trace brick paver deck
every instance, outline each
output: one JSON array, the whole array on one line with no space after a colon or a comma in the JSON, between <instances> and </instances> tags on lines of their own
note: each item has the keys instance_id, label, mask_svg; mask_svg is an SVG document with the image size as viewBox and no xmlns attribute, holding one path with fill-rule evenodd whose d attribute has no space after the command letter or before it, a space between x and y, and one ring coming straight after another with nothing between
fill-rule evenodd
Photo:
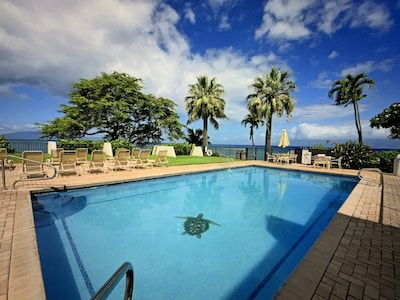
<instances>
[{"instance_id":1,"label":"brick paver deck","mask_svg":"<svg viewBox=\"0 0 400 300\"><path fill-rule=\"evenodd\" d=\"M359 183L316 243L296 269L276 296L275 299L400 299L400 177L385 173L384 180L383 201L381 197L381 188L376 181L363 180ZM237 166L256 165L276 167L276 165L263 162L248 161L225 164L220 164L174 167L127 171L121 171L103 174L61 177L46 181L23 183L18 183L16 191L0 191L0 300L45 299L45 295L35 234L30 196L30 190L61 189L80 186L132 180L139 178L147 178ZM281 167L309 171L357 175L357 170L323 170L295 164ZM7 187L19 176L19 169L6 173ZM376 179L376 173L368 173L366 177Z\"/></svg>"}]
</instances>

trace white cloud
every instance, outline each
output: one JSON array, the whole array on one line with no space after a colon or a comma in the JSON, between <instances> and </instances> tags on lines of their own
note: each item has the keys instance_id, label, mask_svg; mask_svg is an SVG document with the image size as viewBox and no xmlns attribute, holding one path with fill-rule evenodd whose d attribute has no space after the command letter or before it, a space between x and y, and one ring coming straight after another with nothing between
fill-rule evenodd
<instances>
[{"instance_id":1,"label":"white cloud","mask_svg":"<svg viewBox=\"0 0 400 300\"><path fill-rule=\"evenodd\" d=\"M357 7L356 14L352 21L351 26L356 27L366 26L375 29L387 30L393 25L393 21L391 20L389 10L384 5L380 4L370 1L366 1Z\"/></svg>"},{"instance_id":2,"label":"white cloud","mask_svg":"<svg viewBox=\"0 0 400 300\"><path fill-rule=\"evenodd\" d=\"M354 122L346 121L347 122L339 123L322 124L320 123L306 123L308 122L301 123L294 127L290 129L290 137L294 139L301 140L328 140L332 141L337 140L343 141L344 140L358 140L358 134ZM389 133L387 129L382 129L378 130L370 128L368 120L362 120L362 131L364 139L385 139Z\"/></svg>"},{"instance_id":3,"label":"white cloud","mask_svg":"<svg viewBox=\"0 0 400 300\"><path fill-rule=\"evenodd\" d=\"M221 8L222 7L231 7L235 5L238 0L208 0L208 4L213 10L217 10Z\"/></svg>"},{"instance_id":4,"label":"white cloud","mask_svg":"<svg viewBox=\"0 0 400 300\"><path fill-rule=\"evenodd\" d=\"M354 27L368 27L375 30L387 30L392 26L393 22L388 9L384 4L367 1L360 5L357 1L345 0L326 1L322 2L317 0L268 0L265 5L262 23L255 31L255 37L258 39L265 37L274 40L282 41L289 40L299 40L308 38L320 32L330 35L347 25Z\"/></svg>"},{"instance_id":5,"label":"white cloud","mask_svg":"<svg viewBox=\"0 0 400 300\"><path fill-rule=\"evenodd\" d=\"M185 13L184 18L188 20L191 24L195 24L196 22L196 16L192 9L191 8L187 6L184 11Z\"/></svg>"},{"instance_id":6,"label":"white cloud","mask_svg":"<svg viewBox=\"0 0 400 300\"><path fill-rule=\"evenodd\" d=\"M229 30L231 27L228 21L228 16L225 15L221 17L221 20L219 24L218 28L223 31Z\"/></svg>"},{"instance_id":7,"label":"white cloud","mask_svg":"<svg viewBox=\"0 0 400 300\"><path fill-rule=\"evenodd\" d=\"M328 76L330 76L328 72L321 72L318 76L316 80L312 81L310 84L311 87L321 89L327 89L332 87L333 80Z\"/></svg>"},{"instance_id":8,"label":"white cloud","mask_svg":"<svg viewBox=\"0 0 400 300\"><path fill-rule=\"evenodd\" d=\"M346 107L329 104L313 104L315 105L301 106L295 106L293 114L293 118L296 122L300 122L321 121L325 121L331 119L337 120L342 118L346 118L354 115L354 110L352 106L348 106ZM359 104L360 112L365 111L366 107L364 104Z\"/></svg>"},{"instance_id":9,"label":"white cloud","mask_svg":"<svg viewBox=\"0 0 400 300\"><path fill-rule=\"evenodd\" d=\"M196 76L204 74L214 77L223 85L226 91L226 112L231 120L240 121L246 113L244 102L249 92L248 87L257 75L274 65L283 63L274 53L248 58L232 49L209 50L203 55L191 53L189 44L185 36L178 31L177 26L180 16L170 6L153 1L141 0L133 1L99 0L95 11L91 2L73 1L62 2L63 7L56 7L52 0L41 1L39 5L31 6L28 0L17 8L12 0L0 2L0 10L6 12L6 17L0 19L0 52L4 54L0 64L0 87L6 83L15 85L22 84L45 87L53 95L67 97L72 82L77 82L81 78L93 78L103 72L124 72L144 80L145 92L173 99L178 105L178 112L185 116L184 105L188 84L195 82ZM8 91L3 86L3 93ZM48 6L52 9L41 9Z\"/></svg>"},{"instance_id":10,"label":"white cloud","mask_svg":"<svg viewBox=\"0 0 400 300\"><path fill-rule=\"evenodd\" d=\"M273 52L247 57L231 48L216 50L211 48L203 54L192 53L186 36L182 35L177 28L180 19L187 18L190 22L195 21L195 14L189 8L180 15L173 9L157 0L137 0L133 1L99 0L94 11L92 2L75 0L60 2L45 0L33 4L28 0L20 0L17 7L13 0L2 0L0 4L0 9L3 13L0 19L0 52L2 56L0 63L0 94L11 93L18 84L45 88L52 96L56 95L67 98L71 83L83 78L92 78L103 72L119 71L144 79L145 92L173 99L178 105L178 111L185 122L184 100L188 85L195 82L196 76L204 74L214 77L225 87L226 113L231 120L221 122L230 126L241 121L246 114L245 99L250 91L248 87L254 79L274 65L289 69L284 60ZM324 127L326 120L337 119L341 120L350 119L349 126L354 127L352 107L344 108L327 104L304 107L296 107L292 120L305 124L319 124ZM267 33L272 36L278 32L288 37L298 24L310 24L312 18L305 12L304 3L300 5L295 1L288 1L290 10L286 10L282 2L270 1L272 17L281 20L289 19L287 27L279 24ZM352 68L383 70L390 67L390 60L379 62L369 62ZM327 73L320 73L313 85L329 87L331 82ZM221 1L211 1L215 7L233 5L235 1ZM309 28L305 25L298 28L304 29L307 37ZM279 124L279 118L274 118L274 124ZM248 127L244 131L247 141ZM264 127L260 131L263 136Z\"/></svg>"},{"instance_id":11,"label":"white cloud","mask_svg":"<svg viewBox=\"0 0 400 300\"><path fill-rule=\"evenodd\" d=\"M260 27L256 30L255 35L256 38L260 38L265 35L273 39L300 39L309 36L311 33L304 23L304 18L303 11L312 4L313 0L300 1L292 0L285 1L283 0L272 0L267 2L264 8L264 12L263 21Z\"/></svg>"},{"instance_id":12,"label":"white cloud","mask_svg":"<svg viewBox=\"0 0 400 300\"><path fill-rule=\"evenodd\" d=\"M378 62L370 60L370 61L363 62L351 67L346 68L341 71L341 76L346 76L344 75L350 74L354 75L360 73L370 73L376 70L386 72L390 70L391 70L393 60L391 59L387 59L382 61Z\"/></svg>"},{"instance_id":13,"label":"white cloud","mask_svg":"<svg viewBox=\"0 0 400 300\"><path fill-rule=\"evenodd\" d=\"M331 34L335 32L344 26L350 17L348 13L351 9L351 5L350 0L338 0L334 1L325 1L317 18L316 17L317 23L317 29L327 34Z\"/></svg>"},{"instance_id":14,"label":"white cloud","mask_svg":"<svg viewBox=\"0 0 400 300\"><path fill-rule=\"evenodd\" d=\"M355 128L354 124L330 125L323 125L316 123L301 123L293 130L295 133L294 139L311 139L309 140L318 139L326 139L330 140L339 139L343 139L343 137L347 137L349 139L353 139L357 137L357 132Z\"/></svg>"},{"instance_id":15,"label":"white cloud","mask_svg":"<svg viewBox=\"0 0 400 300\"><path fill-rule=\"evenodd\" d=\"M333 59L340 56L340 55L337 51L333 51L329 54L328 59Z\"/></svg>"}]
</instances>

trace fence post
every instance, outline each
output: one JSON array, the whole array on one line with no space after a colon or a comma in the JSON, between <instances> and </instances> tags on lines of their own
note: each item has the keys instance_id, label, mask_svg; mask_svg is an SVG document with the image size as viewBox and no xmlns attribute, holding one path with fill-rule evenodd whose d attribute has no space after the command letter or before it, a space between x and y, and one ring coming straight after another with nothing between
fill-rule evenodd
<instances>
[{"instance_id":1,"label":"fence post","mask_svg":"<svg viewBox=\"0 0 400 300\"><path fill-rule=\"evenodd\" d=\"M48 153L49 154L51 154L51 150L56 150L57 148L56 142L54 141L48 141L47 147Z\"/></svg>"}]
</instances>

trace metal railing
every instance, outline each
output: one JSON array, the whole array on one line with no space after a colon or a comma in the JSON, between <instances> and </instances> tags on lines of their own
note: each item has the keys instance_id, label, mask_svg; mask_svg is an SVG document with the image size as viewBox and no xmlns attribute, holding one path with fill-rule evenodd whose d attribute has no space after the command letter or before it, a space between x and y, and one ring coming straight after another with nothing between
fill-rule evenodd
<instances>
[{"instance_id":1,"label":"metal railing","mask_svg":"<svg viewBox=\"0 0 400 300\"><path fill-rule=\"evenodd\" d=\"M375 179L366 178L362 176L362 171L378 172L380 175L380 180L378 182L380 186L383 186L383 175L382 171L378 168L363 168L358 171L357 175L360 179L364 179L368 181L377 182Z\"/></svg>"},{"instance_id":2,"label":"metal railing","mask_svg":"<svg viewBox=\"0 0 400 300\"><path fill-rule=\"evenodd\" d=\"M122 278L126 275L126 280L125 289L124 300L131 300L133 296L134 274L133 268L130 262L124 262L121 266L105 283L93 296L90 300L103 300L107 298Z\"/></svg>"},{"instance_id":3,"label":"metal railing","mask_svg":"<svg viewBox=\"0 0 400 300\"><path fill-rule=\"evenodd\" d=\"M37 178L28 178L15 180L11 185L13 190L14 188L15 190L15 185L19 182L28 181L49 180L55 178L57 174L57 170L56 167L50 164L37 161L24 158L7 154L1 161L2 167L2 186L4 190L7 190L5 174L5 162L6 158L12 158L26 161L30 162L49 167L49 168L53 169L53 173L52 176L49 176Z\"/></svg>"}]
</instances>

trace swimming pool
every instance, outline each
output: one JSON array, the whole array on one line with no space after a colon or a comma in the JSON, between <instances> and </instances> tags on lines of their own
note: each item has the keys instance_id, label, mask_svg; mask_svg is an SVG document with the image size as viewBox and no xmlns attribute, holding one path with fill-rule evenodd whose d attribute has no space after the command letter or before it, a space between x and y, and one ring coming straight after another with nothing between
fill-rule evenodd
<instances>
[{"instance_id":1,"label":"swimming pool","mask_svg":"<svg viewBox=\"0 0 400 300\"><path fill-rule=\"evenodd\" d=\"M36 229L47 299L88 299L124 261L131 261L135 270L134 299L267 299L273 296L324 229L358 181L354 178L257 167L248 167L163 178L130 183L35 195L33 202ZM183 235L185 219L175 218L179 216L197 217L199 213L220 225L210 224L208 230L201 233L201 238L187 234ZM115 290L115 294L123 295L123 286Z\"/></svg>"}]
</instances>

